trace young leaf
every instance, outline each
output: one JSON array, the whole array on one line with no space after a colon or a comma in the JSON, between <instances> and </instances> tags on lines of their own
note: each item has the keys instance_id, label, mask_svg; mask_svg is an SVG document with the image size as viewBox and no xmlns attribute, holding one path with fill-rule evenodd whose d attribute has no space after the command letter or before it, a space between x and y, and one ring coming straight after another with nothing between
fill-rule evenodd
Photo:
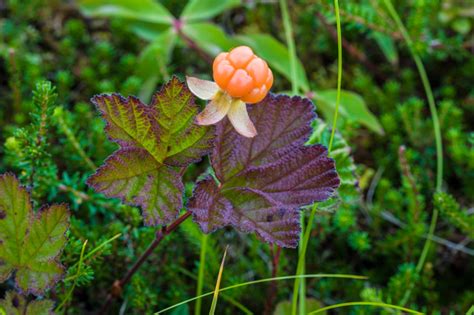
<instances>
[{"instance_id":1,"label":"young leaf","mask_svg":"<svg viewBox=\"0 0 474 315\"><path fill-rule=\"evenodd\" d=\"M17 315L49 315L53 314L54 305L53 301L47 299L41 300L27 301L24 297L17 293L9 290L6 294L4 299L0 301L0 314Z\"/></svg>"},{"instance_id":2,"label":"young leaf","mask_svg":"<svg viewBox=\"0 0 474 315\"><path fill-rule=\"evenodd\" d=\"M215 56L222 51L227 51L236 46L238 46L238 42L226 34L223 29L219 27L214 24L206 22L197 23L185 24L183 27L183 33L188 37L194 41L198 46L209 54Z\"/></svg>"},{"instance_id":3,"label":"young leaf","mask_svg":"<svg viewBox=\"0 0 474 315\"><path fill-rule=\"evenodd\" d=\"M23 292L39 295L59 280L63 274L64 268L60 263L58 257L66 242L65 234L69 224L69 213L66 205L54 205L48 208L41 209L37 214L33 212L29 195L25 188L21 187L17 179L12 175L7 174L0 176L0 281L6 281L15 271L15 283L17 288Z\"/></svg>"},{"instance_id":4,"label":"young leaf","mask_svg":"<svg viewBox=\"0 0 474 315\"><path fill-rule=\"evenodd\" d=\"M375 115L371 113L362 97L354 92L346 91L341 91L341 97L339 111L340 115L346 119L358 122L375 132L383 136L384 131L381 125ZM315 100L319 101L320 107L325 116L332 119L335 109L337 91L334 89L329 89L331 90L316 91L314 98Z\"/></svg>"},{"instance_id":5,"label":"young leaf","mask_svg":"<svg viewBox=\"0 0 474 315\"><path fill-rule=\"evenodd\" d=\"M303 146L311 132L311 122L315 117L313 105L309 100L295 97L269 95L261 103L251 106L249 110L250 117L257 127L258 135L251 139L240 136L226 119L217 125L216 143L211 160L219 185L207 179L198 183L193 196L189 203L189 210L193 212L194 219L206 233L227 225L232 225L244 232L255 232L268 242L287 247L295 247L298 241L299 229L299 207L318 201L323 201L331 196L340 183L334 165L334 161L327 156L327 150L320 145Z\"/></svg>"},{"instance_id":6,"label":"young leaf","mask_svg":"<svg viewBox=\"0 0 474 315\"><path fill-rule=\"evenodd\" d=\"M122 147L105 161L104 165L98 169L96 173L89 178L88 184L96 190L108 196L122 199L125 203L142 207L146 225L167 224L177 216L182 205L183 184L177 168L184 167L200 159L210 151L214 135L213 128L199 126L193 123L198 110L190 91L174 76L159 92L155 93L149 107L134 97L125 98L116 94L95 96L92 100L101 112L107 124L105 129L111 140L116 142Z\"/></svg>"},{"instance_id":7,"label":"young leaf","mask_svg":"<svg viewBox=\"0 0 474 315\"><path fill-rule=\"evenodd\" d=\"M240 5L242 1L238 0L190 0L184 9L181 15L181 19L189 23L190 22L202 20L209 19L219 14L224 11Z\"/></svg>"},{"instance_id":8,"label":"young leaf","mask_svg":"<svg viewBox=\"0 0 474 315\"><path fill-rule=\"evenodd\" d=\"M80 0L79 4L85 15L99 17L115 17L160 24L171 24L174 18L170 12L162 5L158 1L152 0Z\"/></svg>"},{"instance_id":9,"label":"young leaf","mask_svg":"<svg viewBox=\"0 0 474 315\"><path fill-rule=\"evenodd\" d=\"M151 43L145 47L145 48L141 53L138 60L136 71L136 75L142 79L143 83L138 96L143 100L149 101L155 89L160 77L164 77L166 74L166 69L170 59L171 53L174 48L177 37L176 33L171 27L166 30L161 32L157 35L155 34Z\"/></svg>"}]
</instances>

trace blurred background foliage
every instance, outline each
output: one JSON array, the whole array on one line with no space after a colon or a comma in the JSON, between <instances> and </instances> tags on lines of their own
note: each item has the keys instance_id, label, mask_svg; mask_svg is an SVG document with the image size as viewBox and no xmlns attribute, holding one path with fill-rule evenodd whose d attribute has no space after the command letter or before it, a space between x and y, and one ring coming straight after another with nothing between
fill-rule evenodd
<instances>
[{"instance_id":1,"label":"blurred background foliage","mask_svg":"<svg viewBox=\"0 0 474 315\"><path fill-rule=\"evenodd\" d=\"M467 0L394 0L394 5L401 16L427 69L439 110L445 161L443 193L435 193L435 144L430 116L419 78L403 38L381 2L373 0L341 1L344 65L340 117L333 152L343 183L338 195L331 201L320 205L308 248L306 273L349 273L369 276L369 281L307 279L308 305L327 305L343 301L359 300L399 304L433 314L459 314L467 311L474 302L474 148L474 31L474 4ZM71 205L73 216L68 243L62 260L68 268L66 280L48 294L70 314L84 314L99 308L114 280L120 277L154 237L154 228L144 228L138 210L95 193L85 185L85 180L116 147L106 139L103 123L88 100L93 94L108 92L139 95L146 102L157 88L173 74L211 78L210 62L217 53L240 44L250 45L276 71L274 92L291 91L290 59L286 45L280 8L277 1L201 0L197 1L157 0L7 0L0 3L0 172L14 172L31 190L35 203L67 202ZM293 0L289 4L298 58L296 82L298 93L314 99L320 119L314 123L314 133L309 142L328 144L330 131L327 126L334 114L337 64L337 48L334 9L331 1ZM114 313L140 314L153 312L196 295L196 288L202 232L189 220L161 244L123 293L123 299L114 305ZM203 288L205 292L213 289L225 245L230 244L222 286L272 276L272 248L250 235L242 235L229 228L208 236ZM276 291L266 284L224 292L219 301L219 314L255 313L284 314L292 291L292 281L282 281L275 284ZM434 208L439 209L440 217L426 265L419 274L415 270L428 230L430 215ZM283 250L276 275L290 275L296 272L297 250ZM186 171L187 193L191 195L194 180L208 167L206 160ZM358 307L342 311L353 314L384 314L388 311ZM87 257L79 274L77 264L85 239L92 254ZM175 314L191 314L196 306L192 303L175 310ZM411 285L415 285L408 301L404 301L405 290ZM12 285L8 282L0 285L1 296ZM201 309L207 313L211 300L206 298Z\"/></svg>"}]
</instances>

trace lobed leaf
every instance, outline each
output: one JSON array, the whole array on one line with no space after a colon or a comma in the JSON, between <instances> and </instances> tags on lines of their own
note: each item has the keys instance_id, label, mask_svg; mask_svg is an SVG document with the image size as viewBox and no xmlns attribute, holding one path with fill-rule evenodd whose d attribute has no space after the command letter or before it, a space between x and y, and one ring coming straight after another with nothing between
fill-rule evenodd
<instances>
[{"instance_id":1,"label":"lobed leaf","mask_svg":"<svg viewBox=\"0 0 474 315\"><path fill-rule=\"evenodd\" d=\"M54 205L48 208L41 209L37 214L33 212L29 195L14 176L9 174L0 176L0 234L0 281L5 281L15 272L15 284L19 290L37 295L41 294L59 280L63 274L64 268L60 263L58 257L66 242L65 234L69 225L69 213L66 205Z\"/></svg>"},{"instance_id":2,"label":"lobed leaf","mask_svg":"<svg viewBox=\"0 0 474 315\"><path fill-rule=\"evenodd\" d=\"M150 225L166 224L176 218L182 203L182 195L184 188L183 184L179 175L173 168L156 162L145 150L137 148L128 148L117 151L107 159L103 166L100 167L95 174L90 177L88 183L97 191L99 191L110 197L120 198L125 203L142 207L145 224Z\"/></svg>"},{"instance_id":3,"label":"lobed leaf","mask_svg":"<svg viewBox=\"0 0 474 315\"><path fill-rule=\"evenodd\" d=\"M136 147L145 149L157 162L162 163L166 156L166 147L165 143L159 141L162 131L157 124L153 123L152 118L151 109L145 105L137 98L132 96L125 98L118 94L112 94L110 95L104 94L95 96L91 100L101 112L103 117L106 122L106 131L112 141L116 142L122 147Z\"/></svg>"},{"instance_id":4,"label":"lobed leaf","mask_svg":"<svg viewBox=\"0 0 474 315\"><path fill-rule=\"evenodd\" d=\"M303 146L311 132L311 121L315 118L314 107L310 100L295 96L291 98L283 95L269 95L263 101L248 108L249 114L257 127L258 137L247 139L239 135L228 121L217 125L216 143L212 156L212 164L219 180L224 181L241 171L254 166L260 166L278 161L283 156L289 153L296 147Z\"/></svg>"},{"instance_id":5,"label":"lobed leaf","mask_svg":"<svg viewBox=\"0 0 474 315\"><path fill-rule=\"evenodd\" d=\"M118 198L128 204L142 207L145 224L150 225L168 224L177 216L182 206L182 197L184 189L178 167L184 168L191 163L199 160L210 151L214 137L213 128L199 126L193 123L198 110L190 91L175 76L158 92L153 97L149 107L134 97L124 98L117 94L96 96L92 100L98 107L107 123L106 130L110 138L121 146L88 180L88 184L98 192L102 192L109 197Z\"/></svg>"},{"instance_id":6,"label":"lobed leaf","mask_svg":"<svg viewBox=\"0 0 474 315\"><path fill-rule=\"evenodd\" d=\"M212 147L214 137L213 128L200 126L194 123L194 119L198 112L198 108L194 102L194 98L187 87L174 76L159 92L155 94L152 100L151 107L154 109L153 116L162 131L159 141L164 143L167 147L166 159L165 164L176 166L186 166L201 159Z\"/></svg>"},{"instance_id":7,"label":"lobed leaf","mask_svg":"<svg viewBox=\"0 0 474 315\"><path fill-rule=\"evenodd\" d=\"M40 300L27 301L24 296L12 291L8 291L6 294L4 299L0 300L0 314L17 315L47 315L54 314L53 310L54 306L54 302L50 300L46 299Z\"/></svg>"},{"instance_id":8,"label":"lobed leaf","mask_svg":"<svg viewBox=\"0 0 474 315\"><path fill-rule=\"evenodd\" d=\"M193 212L194 219L206 233L230 224L244 232L255 232L266 241L286 247L293 247L297 245L300 230L299 221L299 207L328 199L339 185L339 179L334 166L334 161L328 157L327 151L322 145L304 146L311 132L311 123L315 116L314 107L310 101L299 97L277 96L271 94L260 103L250 107L249 114L257 128L258 134L255 138L246 138L239 135L233 128L227 119L218 124L215 145L211 160L219 184L214 183L209 179L199 182L189 203L189 210Z\"/></svg>"}]
</instances>

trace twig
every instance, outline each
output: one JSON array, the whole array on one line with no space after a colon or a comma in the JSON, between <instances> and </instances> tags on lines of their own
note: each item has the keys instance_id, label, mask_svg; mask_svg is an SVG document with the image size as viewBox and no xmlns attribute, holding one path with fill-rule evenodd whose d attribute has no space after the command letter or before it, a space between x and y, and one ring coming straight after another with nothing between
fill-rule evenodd
<instances>
[{"instance_id":1,"label":"twig","mask_svg":"<svg viewBox=\"0 0 474 315\"><path fill-rule=\"evenodd\" d=\"M276 299L277 291L277 286L278 282L272 282L269 287L267 293L267 298L266 300L264 314L269 315L273 313L273 306ZM275 246L271 249L272 255L272 278L276 277L278 272L281 252L282 248L280 246L274 245Z\"/></svg>"},{"instance_id":2,"label":"twig","mask_svg":"<svg viewBox=\"0 0 474 315\"><path fill-rule=\"evenodd\" d=\"M155 238L150 244L146 250L128 271L125 275L121 280L115 280L112 286L111 291L107 296L106 300L98 314L105 314L110 306L114 298L121 296L124 287L131 279L134 274L138 271L141 266L147 259L164 238L172 232L182 223L191 216L191 212L187 211L170 225L167 227L163 227L161 230L157 231Z\"/></svg>"},{"instance_id":3,"label":"twig","mask_svg":"<svg viewBox=\"0 0 474 315\"><path fill-rule=\"evenodd\" d=\"M20 76L18 68L16 51L13 47L9 49L8 69L10 77L9 84L12 90L13 98L13 103L12 118L17 113L21 112L22 97L21 92L21 85Z\"/></svg>"},{"instance_id":4,"label":"twig","mask_svg":"<svg viewBox=\"0 0 474 315\"><path fill-rule=\"evenodd\" d=\"M201 58L207 62L207 63L212 64L213 60L213 58L207 53L203 50L190 38L185 34L182 32L183 23L181 20L177 19L173 21L173 26L176 31L179 35L185 42L189 48L196 51L201 57Z\"/></svg>"},{"instance_id":5,"label":"twig","mask_svg":"<svg viewBox=\"0 0 474 315\"><path fill-rule=\"evenodd\" d=\"M406 157L406 147L402 145L402 146L399 147L399 160L403 175L407 178L408 181L414 195L415 206L414 221L417 222L418 220L420 207L418 199L419 193L415 180L411 172L410 166Z\"/></svg>"}]
</instances>

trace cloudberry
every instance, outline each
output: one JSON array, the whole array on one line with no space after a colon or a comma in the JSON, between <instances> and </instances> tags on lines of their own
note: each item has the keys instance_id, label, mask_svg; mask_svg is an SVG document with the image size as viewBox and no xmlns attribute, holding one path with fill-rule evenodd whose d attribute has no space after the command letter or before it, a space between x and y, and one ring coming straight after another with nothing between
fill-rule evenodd
<instances>
[{"instance_id":1,"label":"cloudberry","mask_svg":"<svg viewBox=\"0 0 474 315\"><path fill-rule=\"evenodd\" d=\"M235 98L239 98L244 102L250 104L256 103L262 100L267 94L273 83L273 75L266 62L260 58L256 56L250 48L246 46L240 46L233 49L229 52L220 53L215 59L213 65L213 76L215 81L220 88L225 91L231 96Z\"/></svg>"}]
</instances>

